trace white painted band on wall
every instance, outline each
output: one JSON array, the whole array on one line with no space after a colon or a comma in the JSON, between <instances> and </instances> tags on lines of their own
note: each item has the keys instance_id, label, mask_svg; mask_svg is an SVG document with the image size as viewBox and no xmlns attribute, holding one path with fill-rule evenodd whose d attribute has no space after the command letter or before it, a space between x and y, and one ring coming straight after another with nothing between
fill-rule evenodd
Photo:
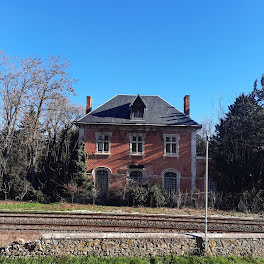
<instances>
[{"instance_id":1,"label":"white painted band on wall","mask_svg":"<svg viewBox=\"0 0 264 264\"><path fill-rule=\"evenodd\" d=\"M194 192L196 188L196 131L193 131L191 134L191 167L192 183L192 189L191 187L192 192Z\"/></svg>"}]
</instances>

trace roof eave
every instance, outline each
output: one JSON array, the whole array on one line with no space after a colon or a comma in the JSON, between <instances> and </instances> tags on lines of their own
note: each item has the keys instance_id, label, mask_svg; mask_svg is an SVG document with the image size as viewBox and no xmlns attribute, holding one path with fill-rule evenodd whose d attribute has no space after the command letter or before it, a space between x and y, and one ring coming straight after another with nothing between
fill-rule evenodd
<instances>
[{"instance_id":1,"label":"roof eave","mask_svg":"<svg viewBox=\"0 0 264 264\"><path fill-rule=\"evenodd\" d=\"M200 124L194 125L174 125L158 124L154 124L142 123L144 124L136 123L92 123L82 122L76 121L75 124L89 125L111 125L124 126L128 125L129 126L150 126L167 127L194 127L198 129L200 129L202 126Z\"/></svg>"}]
</instances>

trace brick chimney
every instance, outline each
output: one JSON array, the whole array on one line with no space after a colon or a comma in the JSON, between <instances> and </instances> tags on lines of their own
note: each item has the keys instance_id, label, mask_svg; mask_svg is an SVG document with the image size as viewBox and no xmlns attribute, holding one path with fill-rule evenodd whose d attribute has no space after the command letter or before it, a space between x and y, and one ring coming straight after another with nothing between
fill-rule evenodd
<instances>
[{"instance_id":1,"label":"brick chimney","mask_svg":"<svg viewBox=\"0 0 264 264\"><path fill-rule=\"evenodd\" d=\"M189 118L190 116L190 95L186 95L184 98L184 112Z\"/></svg>"},{"instance_id":2,"label":"brick chimney","mask_svg":"<svg viewBox=\"0 0 264 264\"><path fill-rule=\"evenodd\" d=\"M90 111L91 113L92 107L92 97L91 96L87 96L86 112L87 115Z\"/></svg>"}]
</instances>

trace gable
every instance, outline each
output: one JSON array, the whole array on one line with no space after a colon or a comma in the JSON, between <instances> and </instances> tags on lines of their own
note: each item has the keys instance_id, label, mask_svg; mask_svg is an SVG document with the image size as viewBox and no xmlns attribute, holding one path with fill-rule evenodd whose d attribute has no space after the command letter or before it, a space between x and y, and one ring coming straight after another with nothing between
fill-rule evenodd
<instances>
[{"instance_id":1,"label":"gable","mask_svg":"<svg viewBox=\"0 0 264 264\"><path fill-rule=\"evenodd\" d=\"M130 119L143 119L144 117L144 116L146 105L144 101L140 95L138 95L132 102L130 105L130 110L131 114L130 115Z\"/></svg>"}]
</instances>

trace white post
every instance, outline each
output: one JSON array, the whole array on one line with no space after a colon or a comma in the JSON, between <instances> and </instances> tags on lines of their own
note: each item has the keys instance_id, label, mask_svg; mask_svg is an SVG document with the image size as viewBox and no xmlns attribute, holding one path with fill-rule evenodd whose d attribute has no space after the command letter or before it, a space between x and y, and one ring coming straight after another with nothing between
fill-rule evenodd
<instances>
[{"instance_id":1,"label":"white post","mask_svg":"<svg viewBox=\"0 0 264 264\"><path fill-rule=\"evenodd\" d=\"M208 140L209 135L209 131L207 131L206 142L206 165L205 182L205 253L207 256L208 244L207 233L208 225L207 221L208 213L208 156L209 138Z\"/></svg>"}]
</instances>

